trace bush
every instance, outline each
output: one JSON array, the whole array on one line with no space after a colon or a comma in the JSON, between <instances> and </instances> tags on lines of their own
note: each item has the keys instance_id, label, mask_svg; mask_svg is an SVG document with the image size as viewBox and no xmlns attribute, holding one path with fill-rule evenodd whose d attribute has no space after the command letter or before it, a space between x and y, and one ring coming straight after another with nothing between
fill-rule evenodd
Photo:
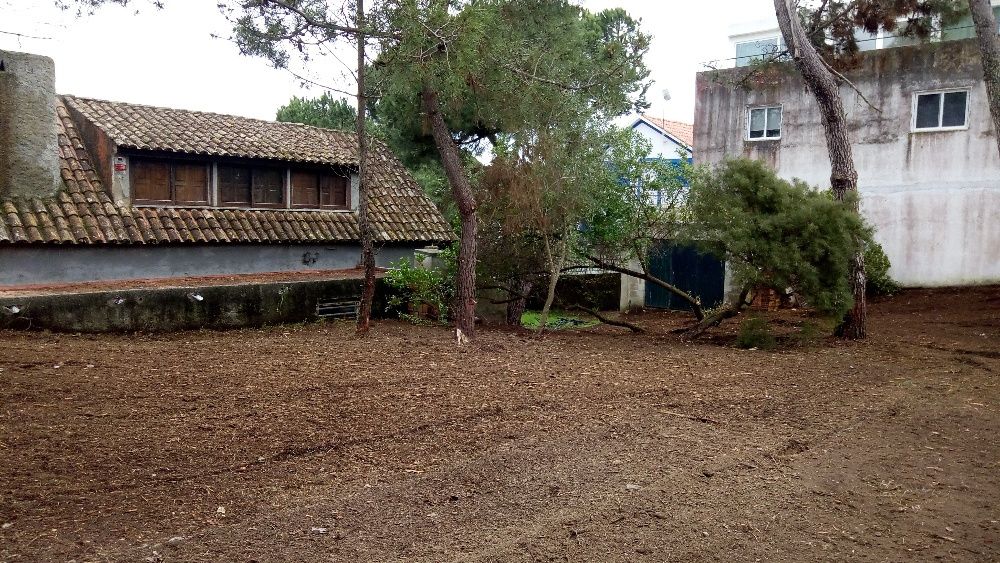
<instances>
[{"instance_id":1,"label":"bush","mask_svg":"<svg viewBox=\"0 0 1000 563\"><path fill-rule=\"evenodd\" d=\"M851 260L863 244L871 241L871 230L854 210L799 181L788 183L758 161L739 159L725 161L712 170L700 169L692 178L689 202L693 225L693 236L696 240L721 242L722 250L713 252L729 262L737 287L769 287L783 293L789 287L820 313L839 318L853 306L849 278Z\"/></svg>"},{"instance_id":2,"label":"bush","mask_svg":"<svg viewBox=\"0 0 1000 563\"><path fill-rule=\"evenodd\" d=\"M753 315L748 317L741 323L737 337L736 346L740 348L747 349L753 348L760 349L768 349L773 348L776 344L776 340L770 331L769 326L765 318Z\"/></svg>"},{"instance_id":3,"label":"bush","mask_svg":"<svg viewBox=\"0 0 1000 563\"><path fill-rule=\"evenodd\" d=\"M866 292L868 296L883 296L892 295L899 292L901 288L896 281L892 279L888 272L891 264L882 247L876 242L872 241L865 247L864 260L867 279Z\"/></svg>"},{"instance_id":4,"label":"bush","mask_svg":"<svg viewBox=\"0 0 1000 563\"><path fill-rule=\"evenodd\" d=\"M454 249L446 249L439 254L441 266L433 268L414 267L412 259L403 258L392 265L385 277L385 282L397 292L388 299L389 309L405 306L406 312L400 316L412 320L428 319L443 321L447 321L455 293L456 253Z\"/></svg>"}]
</instances>

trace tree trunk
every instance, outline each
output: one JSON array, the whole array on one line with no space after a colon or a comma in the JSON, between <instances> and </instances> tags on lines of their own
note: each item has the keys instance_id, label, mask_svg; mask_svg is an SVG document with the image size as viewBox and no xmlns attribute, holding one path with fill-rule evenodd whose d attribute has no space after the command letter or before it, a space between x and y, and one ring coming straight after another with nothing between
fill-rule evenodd
<instances>
[{"instance_id":1,"label":"tree trunk","mask_svg":"<svg viewBox=\"0 0 1000 563\"><path fill-rule=\"evenodd\" d=\"M742 310L750 304L752 300L748 300L751 291L749 287L745 287L741 292L736 302L719 309L693 326L679 331L687 333L690 338L694 338L699 336L709 329L720 324L725 320L739 315Z\"/></svg>"},{"instance_id":2,"label":"tree trunk","mask_svg":"<svg viewBox=\"0 0 1000 563\"><path fill-rule=\"evenodd\" d=\"M357 35L357 112L356 133L358 138L359 170L359 180L358 225L361 237L362 255L362 265L364 269L364 282L357 320L357 334L366 335L370 327L370 317L375 288L375 270L374 239L369 216L369 196L370 172L368 155L369 149L366 128L366 115L367 99L365 89L365 35L360 31ZM356 17L358 30L364 28L364 13L363 0L357 0L357 13Z\"/></svg>"},{"instance_id":3,"label":"tree trunk","mask_svg":"<svg viewBox=\"0 0 1000 563\"><path fill-rule=\"evenodd\" d=\"M461 221L460 248L459 247L455 311L456 333L459 343L463 343L474 337L475 329L475 313L476 305L475 292L477 224L476 204L470 183L465 173L459 152L441 112L437 92L426 86L422 92L422 103L431 125L431 131L455 200L458 208Z\"/></svg>"},{"instance_id":4,"label":"tree trunk","mask_svg":"<svg viewBox=\"0 0 1000 563\"><path fill-rule=\"evenodd\" d=\"M511 285L517 293L507 302L506 321L507 325L512 326L521 326L521 319L526 309L527 301L527 296L531 291L534 285L532 281L524 279L513 280Z\"/></svg>"},{"instance_id":5,"label":"tree trunk","mask_svg":"<svg viewBox=\"0 0 1000 563\"><path fill-rule=\"evenodd\" d=\"M562 249L557 256L553 252L552 246L548 236L544 236L547 259L549 267L549 278L546 297L539 319L538 333L543 332L546 327L550 310L555 299L555 292L565 259L566 242L564 237L562 244Z\"/></svg>"},{"instance_id":6,"label":"tree trunk","mask_svg":"<svg viewBox=\"0 0 1000 563\"><path fill-rule=\"evenodd\" d=\"M852 150L847 131L847 123L839 88L834 76L808 38L795 11L791 8L792 0L774 0L777 19L786 44L791 52L796 66L819 106L831 165L831 189L838 200L844 202L852 192L857 193L857 173L854 166ZM846 338L861 339L866 336L866 305L865 290L866 280L863 257L863 249L859 249L851 264L851 282L854 304L837 330L837 334ZM858 198L853 198L854 211L858 212Z\"/></svg>"},{"instance_id":7,"label":"tree trunk","mask_svg":"<svg viewBox=\"0 0 1000 563\"><path fill-rule=\"evenodd\" d=\"M981 60L984 73L984 79L988 96L990 109L994 124L994 134L1000 152L1000 36L998 36L998 26L989 0L969 0L970 11L975 25L976 34L981 54Z\"/></svg>"}]
</instances>

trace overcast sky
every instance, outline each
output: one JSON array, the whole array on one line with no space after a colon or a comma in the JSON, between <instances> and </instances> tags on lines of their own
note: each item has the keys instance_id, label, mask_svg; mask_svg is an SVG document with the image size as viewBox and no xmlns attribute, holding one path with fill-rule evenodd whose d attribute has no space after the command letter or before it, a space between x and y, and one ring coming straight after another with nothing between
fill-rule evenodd
<instances>
[{"instance_id":1,"label":"overcast sky","mask_svg":"<svg viewBox=\"0 0 1000 563\"><path fill-rule=\"evenodd\" d=\"M273 119L277 108L294 95L319 95L321 87L303 88L301 81L284 70L272 69L266 61L241 56L227 37L231 26L218 10L216 0L167 0L164 10L150 9L140 1L141 10L110 5L100 9L96 14L79 18L55 8L53 0L0 0L0 49L44 54L55 59L57 92L64 94ZM697 2L682 0L585 0L584 5L594 10L620 5L642 21L644 29L654 37L647 61L655 83L650 92L651 115L689 122L693 120L695 75L707 61L732 57L728 41L729 26L773 17L773 0L712 0ZM335 60L327 60L310 69L309 77L321 83L351 91L350 78ZM669 90L671 101L663 101L662 90Z\"/></svg>"}]
</instances>

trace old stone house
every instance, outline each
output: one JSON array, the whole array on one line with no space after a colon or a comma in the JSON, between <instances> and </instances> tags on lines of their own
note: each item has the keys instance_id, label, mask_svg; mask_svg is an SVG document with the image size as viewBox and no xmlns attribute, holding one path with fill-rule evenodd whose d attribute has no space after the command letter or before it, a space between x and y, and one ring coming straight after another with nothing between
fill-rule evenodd
<instances>
[{"instance_id":1,"label":"old stone house","mask_svg":"<svg viewBox=\"0 0 1000 563\"><path fill-rule=\"evenodd\" d=\"M225 115L57 95L54 90L54 64L49 58L0 50L0 286L143 278L354 268L359 262L357 151L353 133ZM384 144L375 142L370 214L379 246L378 262L383 266L424 246L453 240L452 228Z\"/></svg>"}]
</instances>

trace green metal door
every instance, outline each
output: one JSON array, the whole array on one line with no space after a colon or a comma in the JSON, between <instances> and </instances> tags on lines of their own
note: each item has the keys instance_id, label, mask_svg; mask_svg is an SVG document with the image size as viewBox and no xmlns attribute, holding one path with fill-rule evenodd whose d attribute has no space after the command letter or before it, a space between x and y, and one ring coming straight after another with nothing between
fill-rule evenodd
<instances>
[{"instance_id":1,"label":"green metal door","mask_svg":"<svg viewBox=\"0 0 1000 563\"><path fill-rule=\"evenodd\" d=\"M670 241L661 241L651 250L649 260L651 274L699 298L705 309L717 306L723 302L724 296L725 267L724 262L692 245L686 244L675 244ZM674 310L686 310L690 308L686 301L663 288L647 281L645 299L646 307Z\"/></svg>"}]
</instances>

